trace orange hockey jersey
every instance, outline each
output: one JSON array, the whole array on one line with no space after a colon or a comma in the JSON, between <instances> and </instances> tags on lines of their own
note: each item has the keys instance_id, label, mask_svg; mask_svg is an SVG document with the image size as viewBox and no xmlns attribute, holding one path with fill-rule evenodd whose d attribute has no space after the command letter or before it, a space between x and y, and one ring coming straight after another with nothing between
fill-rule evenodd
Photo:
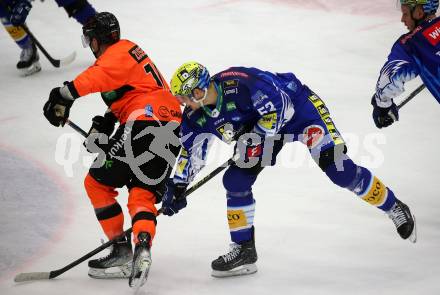
<instances>
[{"instance_id":1,"label":"orange hockey jersey","mask_svg":"<svg viewBox=\"0 0 440 295\"><path fill-rule=\"evenodd\" d=\"M181 121L181 112L180 105L176 98L170 93L169 86L146 53L140 47L128 40L121 40L106 49L104 53L99 57L93 65L77 76L71 84L74 88L72 92L75 97L84 96L91 93L100 92L104 101L111 109L122 125L128 120L140 120Z\"/></svg>"}]
</instances>

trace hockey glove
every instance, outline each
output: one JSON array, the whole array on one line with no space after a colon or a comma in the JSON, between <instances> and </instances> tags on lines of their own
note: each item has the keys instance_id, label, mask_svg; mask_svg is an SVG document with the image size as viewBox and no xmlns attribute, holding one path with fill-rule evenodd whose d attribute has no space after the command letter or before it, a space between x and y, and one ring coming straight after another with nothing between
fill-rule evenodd
<instances>
[{"instance_id":1,"label":"hockey glove","mask_svg":"<svg viewBox=\"0 0 440 295\"><path fill-rule=\"evenodd\" d=\"M171 216L179 212L179 211L187 206L187 202L185 194L186 190L187 190L188 184L184 183L174 183L173 179L171 178L167 180L166 187L162 200L162 209L164 215Z\"/></svg>"},{"instance_id":2,"label":"hockey glove","mask_svg":"<svg viewBox=\"0 0 440 295\"><path fill-rule=\"evenodd\" d=\"M397 107L395 103L393 101L391 106L386 108L379 107L377 104L375 95L374 95L371 103L374 107L372 115L376 127L380 128L387 127L394 123L394 122L399 120L399 116Z\"/></svg>"},{"instance_id":3,"label":"hockey glove","mask_svg":"<svg viewBox=\"0 0 440 295\"><path fill-rule=\"evenodd\" d=\"M49 96L48 100L43 107L44 115L49 122L56 127L63 126L66 122L69 116L70 109L74 101L74 99L67 88L67 86L61 87L63 88L57 87L52 89Z\"/></svg>"},{"instance_id":4,"label":"hockey glove","mask_svg":"<svg viewBox=\"0 0 440 295\"><path fill-rule=\"evenodd\" d=\"M111 112L107 112L104 116L97 116L93 117L91 126L86 139L83 144L86 148L89 153L98 152L93 149L92 141L93 144L102 149L105 149L108 143L108 139L114 131L116 122L117 122L117 118ZM105 137L107 139L101 139ZM100 143L104 141L106 143Z\"/></svg>"},{"instance_id":5,"label":"hockey glove","mask_svg":"<svg viewBox=\"0 0 440 295\"><path fill-rule=\"evenodd\" d=\"M11 11L10 22L11 22L13 26L19 26L25 23L27 17L32 7L30 1L26 0L22 0L18 1L14 1Z\"/></svg>"}]
</instances>

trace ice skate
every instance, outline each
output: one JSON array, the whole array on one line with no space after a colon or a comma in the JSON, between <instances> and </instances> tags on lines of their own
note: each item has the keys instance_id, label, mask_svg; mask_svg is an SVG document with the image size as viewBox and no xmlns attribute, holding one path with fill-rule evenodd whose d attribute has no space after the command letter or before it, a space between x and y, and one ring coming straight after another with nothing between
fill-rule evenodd
<instances>
[{"instance_id":1,"label":"ice skate","mask_svg":"<svg viewBox=\"0 0 440 295\"><path fill-rule=\"evenodd\" d=\"M232 243L230 248L230 252L224 255L220 256L212 262L212 276L217 277L225 277L245 275L252 274L257 272L257 267L255 263L257 260L257 254L255 246L255 241L253 239L240 244Z\"/></svg>"},{"instance_id":2,"label":"ice skate","mask_svg":"<svg viewBox=\"0 0 440 295\"><path fill-rule=\"evenodd\" d=\"M142 286L144 285L148 277L149 270L152 263L150 249L150 244L151 238L150 234L145 232L141 232L138 236L139 241L136 246L132 265L132 270L131 275L129 279L129 286L135 289L135 293Z\"/></svg>"},{"instance_id":3,"label":"ice skate","mask_svg":"<svg viewBox=\"0 0 440 295\"><path fill-rule=\"evenodd\" d=\"M21 77L22 76L28 76L40 71L41 71L41 66L39 62L39 56L35 44L32 42L30 45L23 49L20 55L20 60L17 64L17 68L20 72Z\"/></svg>"},{"instance_id":4,"label":"ice skate","mask_svg":"<svg viewBox=\"0 0 440 295\"><path fill-rule=\"evenodd\" d=\"M88 264L89 268L88 275L93 278L98 279L106 279L125 278L129 278L131 273L131 266L133 255L131 243L129 238L124 237L111 246L110 247L110 253L106 256L98 259L90 260Z\"/></svg>"},{"instance_id":5,"label":"ice skate","mask_svg":"<svg viewBox=\"0 0 440 295\"><path fill-rule=\"evenodd\" d=\"M396 198L396 202L394 205L387 213L389 217L393 222L399 234L403 239L407 239L413 243L415 243L417 240L416 221L414 215L412 215L410 210L408 206Z\"/></svg>"}]
</instances>

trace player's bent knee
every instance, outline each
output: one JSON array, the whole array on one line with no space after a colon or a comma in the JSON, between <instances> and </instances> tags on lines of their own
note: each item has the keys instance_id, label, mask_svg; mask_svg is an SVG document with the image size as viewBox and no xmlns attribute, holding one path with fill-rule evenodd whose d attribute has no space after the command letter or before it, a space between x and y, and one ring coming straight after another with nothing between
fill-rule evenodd
<instances>
[{"instance_id":1,"label":"player's bent knee","mask_svg":"<svg viewBox=\"0 0 440 295\"><path fill-rule=\"evenodd\" d=\"M241 192L250 190L256 179L258 174L254 174L246 169L240 168L236 166L230 166L226 171L223 177L223 182L224 188L228 191L237 192Z\"/></svg>"}]
</instances>

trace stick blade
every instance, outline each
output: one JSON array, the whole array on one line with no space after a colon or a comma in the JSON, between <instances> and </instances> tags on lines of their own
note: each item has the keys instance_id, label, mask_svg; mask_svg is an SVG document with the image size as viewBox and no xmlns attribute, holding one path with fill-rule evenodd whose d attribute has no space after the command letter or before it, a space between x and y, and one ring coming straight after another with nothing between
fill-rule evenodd
<instances>
[{"instance_id":1,"label":"stick blade","mask_svg":"<svg viewBox=\"0 0 440 295\"><path fill-rule=\"evenodd\" d=\"M64 66L69 64L73 62L75 60L76 56L76 51L73 52L69 55L61 59L60 60L60 66Z\"/></svg>"},{"instance_id":2,"label":"stick blade","mask_svg":"<svg viewBox=\"0 0 440 295\"><path fill-rule=\"evenodd\" d=\"M20 273L15 276L14 281L17 282L21 282L37 280L43 280L50 279L50 272L31 272L27 273Z\"/></svg>"}]
</instances>

